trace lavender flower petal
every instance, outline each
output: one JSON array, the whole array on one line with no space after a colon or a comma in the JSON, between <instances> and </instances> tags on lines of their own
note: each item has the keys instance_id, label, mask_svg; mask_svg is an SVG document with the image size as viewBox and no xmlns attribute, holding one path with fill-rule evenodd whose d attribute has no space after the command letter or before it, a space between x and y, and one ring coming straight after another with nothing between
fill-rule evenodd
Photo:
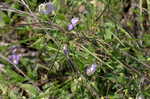
<instances>
[{"instance_id":1,"label":"lavender flower petal","mask_svg":"<svg viewBox=\"0 0 150 99\"><path fill-rule=\"evenodd\" d=\"M79 19L80 18L72 18L71 21L72 25L74 26L78 23Z\"/></svg>"},{"instance_id":2,"label":"lavender flower petal","mask_svg":"<svg viewBox=\"0 0 150 99\"><path fill-rule=\"evenodd\" d=\"M71 31L69 30L73 30L74 26L71 24L68 25L68 30Z\"/></svg>"},{"instance_id":3,"label":"lavender flower petal","mask_svg":"<svg viewBox=\"0 0 150 99\"><path fill-rule=\"evenodd\" d=\"M94 74L95 70L96 72L97 64L92 64L91 66L86 69L86 74L89 76L93 74Z\"/></svg>"},{"instance_id":4,"label":"lavender flower petal","mask_svg":"<svg viewBox=\"0 0 150 99\"><path fill-rule=\"evenodd\" d=\"M12 54L14 55L9 56L9 59L12 63L17 65L18 64L20 59L20 55L16 54Z\"/></svg>"}]
</instances>

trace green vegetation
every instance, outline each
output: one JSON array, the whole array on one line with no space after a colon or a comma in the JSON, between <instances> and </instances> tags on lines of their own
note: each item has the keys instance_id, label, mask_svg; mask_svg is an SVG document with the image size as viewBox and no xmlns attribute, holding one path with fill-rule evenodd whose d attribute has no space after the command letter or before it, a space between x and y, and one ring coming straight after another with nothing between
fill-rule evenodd
<instances>
[{"instance_id":1,"label":"green vegetation","mask_svg":"<svg viewBox=\"0 0 150 99\"><path fill-rule=\"evenodd\" d=\"M149 27L150 23L150 4L149 0L74 0L51 0L51 2L47 0L2 0L0 3L0 98L3 99L150 99L150 31Z\"/></svg>"}]
</instances>

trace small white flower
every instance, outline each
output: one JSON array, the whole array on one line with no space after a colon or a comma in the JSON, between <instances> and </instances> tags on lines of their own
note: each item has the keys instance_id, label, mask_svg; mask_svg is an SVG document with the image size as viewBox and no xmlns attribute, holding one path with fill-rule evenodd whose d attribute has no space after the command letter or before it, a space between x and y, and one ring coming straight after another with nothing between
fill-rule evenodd
<instances>
[{"instance_id":1,"label":"small white flower","mask_svg":"<svg viewBox=\"0 0 150 99\"><path fill-rule=\"evenodd\" d=\"M91 66L86 69L86 74L89 76L93 74L94 74L95 70L96 72L97 64L92 64Z\"/></svg>"}]
</instances>

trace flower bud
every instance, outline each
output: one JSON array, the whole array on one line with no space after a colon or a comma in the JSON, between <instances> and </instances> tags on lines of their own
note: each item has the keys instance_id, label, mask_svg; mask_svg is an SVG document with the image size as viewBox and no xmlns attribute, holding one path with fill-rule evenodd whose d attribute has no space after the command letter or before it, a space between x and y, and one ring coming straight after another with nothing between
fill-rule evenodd
<instances>
[{"instance_id":1,"label":"flower bud","mask_svg":"<svg viewBox=\"0 0 150 99\"><path fill-rule=\"evenodd\" d=\"M67 44L65 44L63 48L63 51L65 55L68 55L69 53L69 51L67 47Z\"/></svg>"}]
</instances>

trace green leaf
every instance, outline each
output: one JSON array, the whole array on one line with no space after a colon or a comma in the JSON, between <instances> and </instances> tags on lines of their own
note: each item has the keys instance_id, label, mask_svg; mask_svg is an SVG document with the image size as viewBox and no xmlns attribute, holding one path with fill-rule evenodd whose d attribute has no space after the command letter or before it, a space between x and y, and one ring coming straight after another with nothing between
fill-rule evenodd
<instances>
[{"instance_id":1,"label":"green leaf","mask_svg":"<svg viewBox=\"0 0 150 99\"><path fill-rule=\"evenodd\" d=\"M9 74L10 78L13 78L9 81L12 82L16 82L14 83L18 82L22 82L26 80L27 79L23 77L17 73L11 70L6 70L8 76Z\"/></svg>"},{"instance_id":2,"label":"green leaf","mask_svg":"<svg viewBox=\"0 0 150 99\"><path fill-rule=\"evenodd\" d=\"M106 29L105 28L105 33L104 37L106 40L111 39L112 39L113 34L115 26L113 23L109 22L107 23L105 23L104 26Z\"/></svg>"},{"instance_id":3,"label":"green leaf","mask_svg":"<svg viewBox=\"0 0 150 99\"><path fill-rule=\"evenodd\" d=\"M107 29L106 31L106 35L105 33L104 37L107 41L107 39L112 39L113 32L112 34L111 30Z\"/></svg>"},{"instance_id":4,"label":"green leaf","mask_svg":"<svg viewBox=\"0 0 150 99\"><path fill-rule=\"evenodd\" d=\"M6 26L5 25L5 21L6 23L8 19L9 19L4 12L0 12L0 27Z\"/></svg>"},{"instance_id":5,"label":"green leaf","mask_svg":"<svg viewBox=\"0 0 150 99\"><path fill-rule=\"evenodd\" d=\"M37 88L34 86L30 84L20 84L20 87L24 89L28 94L35 97L37 95L38 95L39 92Z\"/></svg>"}]
</instances>

